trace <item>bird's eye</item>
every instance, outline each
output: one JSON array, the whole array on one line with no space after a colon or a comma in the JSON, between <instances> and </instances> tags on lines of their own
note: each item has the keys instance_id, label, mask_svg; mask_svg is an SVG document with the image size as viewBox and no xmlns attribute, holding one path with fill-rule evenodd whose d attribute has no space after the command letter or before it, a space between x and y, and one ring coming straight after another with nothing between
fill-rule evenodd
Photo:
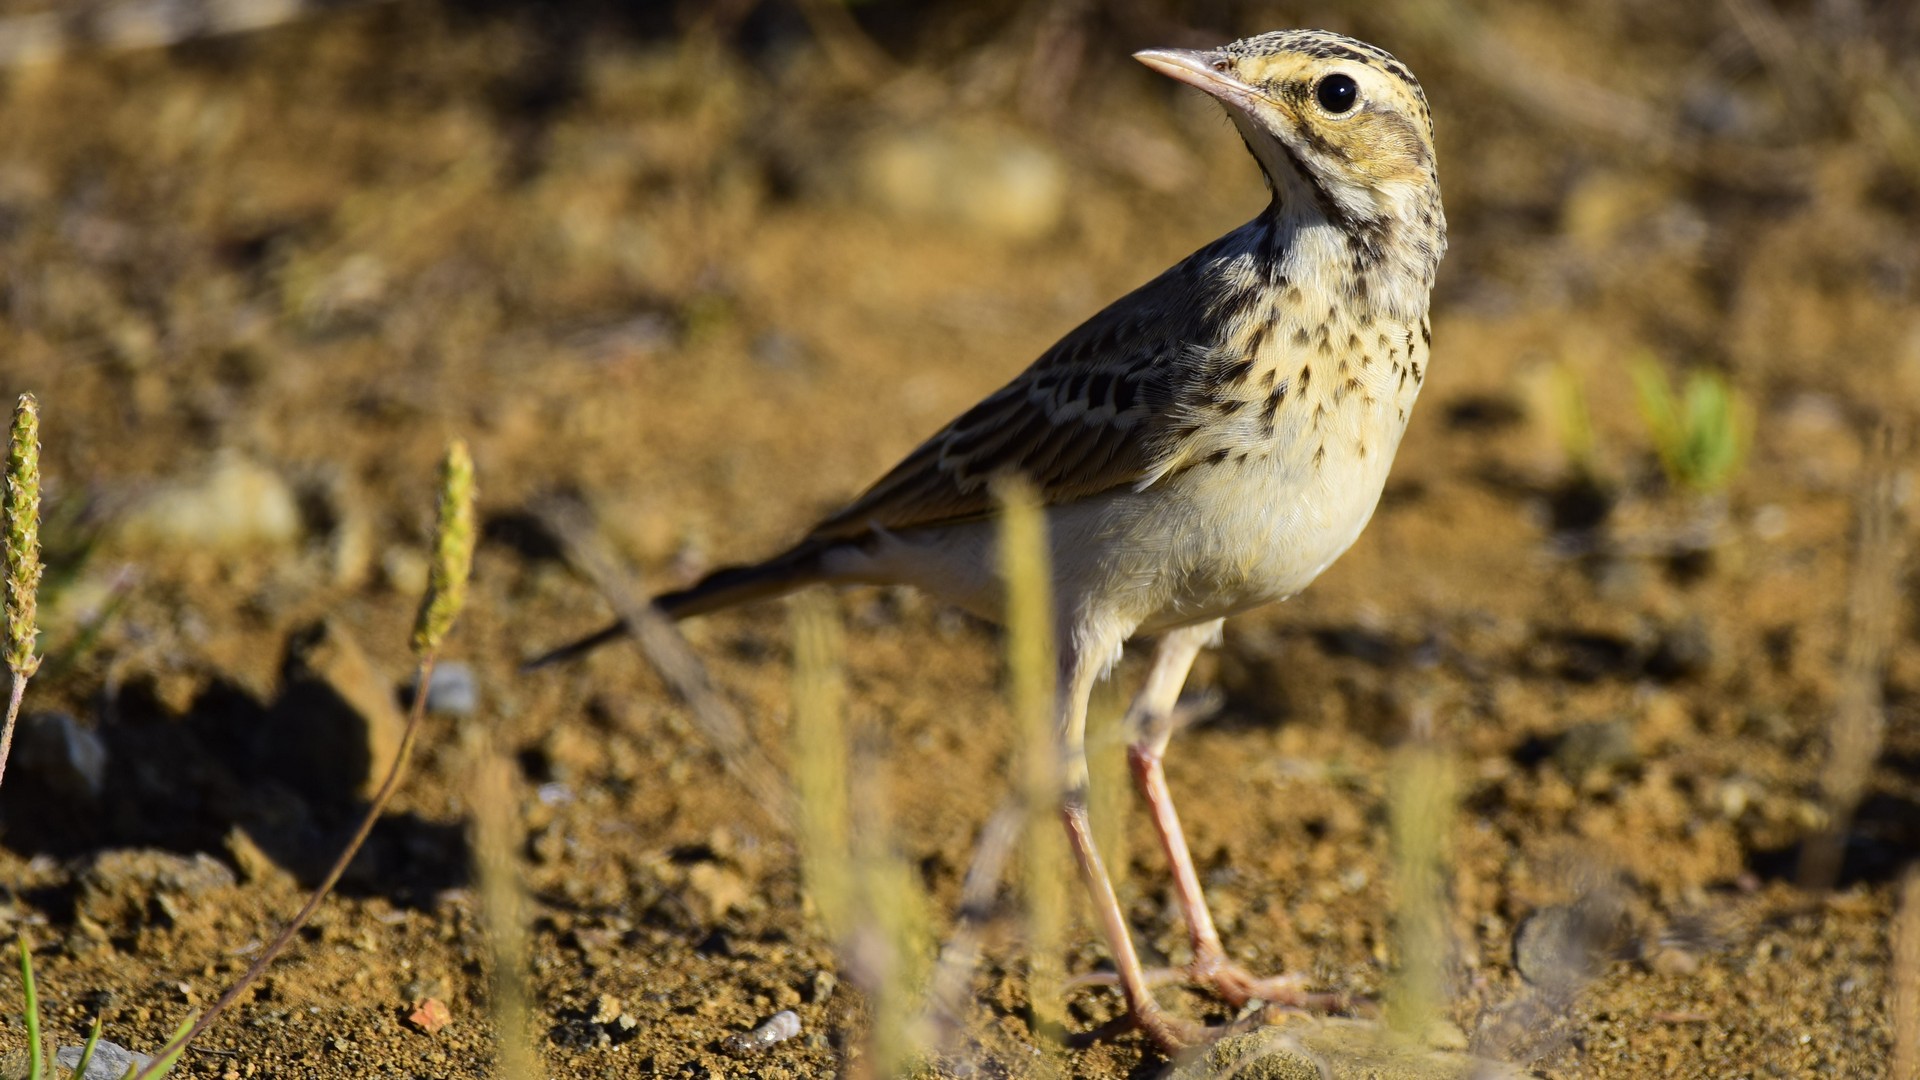
<instances>
[{"instance_id":1,"label":"bird's eye","mask_svg":"<svg viewBox=\"0 0 1920 1080\"><path fill-rule=\"evenodd\" d=\"M1352 109L1357 99L1359 89L1354 79L1347 75L1335 73L1327 76L1318 83L1315 92L1318 103L1331 114L1343 114Z\"/></svg>"}]
</instances>

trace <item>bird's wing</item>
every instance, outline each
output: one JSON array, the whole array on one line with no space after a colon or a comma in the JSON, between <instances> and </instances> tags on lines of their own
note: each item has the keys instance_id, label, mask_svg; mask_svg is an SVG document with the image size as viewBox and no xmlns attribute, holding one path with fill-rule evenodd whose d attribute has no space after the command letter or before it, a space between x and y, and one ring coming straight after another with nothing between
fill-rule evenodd
<instances>
[{"instance_id":1,"label":"bird's wing","mask_svg":"<svg viewBox=\"0 0 1920 1080\"><path fill-rule=\"evenodd\" d=\"M1215 362L1192 273L1182 264L1109 307L1065 337L1025 371L930 438L846 508L821 522L807 538L813 542L852 539L876 529L895 531L981 518L994 512L990 481L1002 473L1019 475L1035 486L1044 505L1060 505L1123 486L1144 486L1185 465L1195 448L1189 436L1198 426L1190 401Z\"/></svg>"}]
</instances>

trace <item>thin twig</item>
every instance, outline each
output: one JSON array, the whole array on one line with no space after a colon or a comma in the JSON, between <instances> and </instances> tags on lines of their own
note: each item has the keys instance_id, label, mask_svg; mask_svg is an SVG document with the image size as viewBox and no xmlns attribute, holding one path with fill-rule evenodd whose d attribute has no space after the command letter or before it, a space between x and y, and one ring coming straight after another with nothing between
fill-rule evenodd
<instances>
[{"instance_id":1,"label":"thin twig","mask_svg":"<svg viewBox=\"0 0 1920 1080\"><path fill-rule=\"evenodd\" d=\"M645 600L602 540L590 511L577 500L554 496L538 500L531 509L562 547L568 561L595 585L625 626L651 666L688 707L697 729L716 751L723 764L775 824L784 827L795 820L793 797L785 780L753 740L739 713L715 690L704 665L667 615Z\"/></svg>"},{"instance_id":2,"label":"thin twig","mask_svg":"<svg viewBox=\"0 0 1920 1080\"><path fill-rule=\"evenodd\" d=\"M28 676L19 672L12 672L10 692L5 714L4 727L0 729L0 782L4 779L5 768L9 758L17 719L26 686L29 680Z\"/></svg>"},{"instance_id":3,"label":"thin twig","mask_svg":"<svg viewBox=\"0 0 1920 1080\"><path fill-rule=\"evenodd\" d=\"M1833 886L1842 868L1846 836L1883 744L1886 723L1882 687L1887 659L1898 632L1902 591L1899 586L1905 555L1905 532L1899 503L1898 470L1905 439L1885 424L1873 433L1860 500L1854 563L1849 585L1845 644L1839 679L1839 696L1829 729L1828 756L1819 778L1828 816L1826 828L1805 842L1799 859L1799 882L1805 888L1823 890Z\"/></svg>"},{"instance_id":4,"label":"thin twig","mask_svg":"<svg viewBox=\"0 0 1920 1080\"><path fill-rule=\"evenodd\" d=\"M424 715L430 682L436 658L430 653L419 660L414 685L420 689L414 695L400 746L383 782L353 836L302 908L242 975L202 1016L153 1055L156 1059L132 1079L149 1080L164 1060L175 1057L253 984L306 923L328 895L362 847L400 783Z\"/></svg>"},{"instance_id":5,"label":"thin twig","mask_svg":"<svg viewBox=\"0 0 1920 1080\"><path fill-rule=\"evenodd\" d=\"M980 933L988 920L1007 861L1019 837L1026 814L1024 800L1016 797L1007 799L983 826L963 882L955 929L940 953L932 979L923 1029L932 1033L936 1046L949 1050L965 1026L964 1011L978 958Z\"/></svg>"}]
</instances>

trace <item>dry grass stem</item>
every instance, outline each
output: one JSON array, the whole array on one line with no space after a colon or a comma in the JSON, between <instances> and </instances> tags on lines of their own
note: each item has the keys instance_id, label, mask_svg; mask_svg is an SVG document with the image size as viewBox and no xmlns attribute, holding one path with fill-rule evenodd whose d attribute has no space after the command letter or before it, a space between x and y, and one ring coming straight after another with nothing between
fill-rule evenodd
<instances>
[{"instance_id":1,"label":"dry grass stem","mask_svg":"<svg viewBox=\"0 0 1920 1080\"><path fill-rule=\"evenodd\" d=\"M1920 863L1908 868L1900 883L1890 945L1892 953L1889 976L1888 1009L1893 1051L1889 1074L1890 1080L1920 1080Z\"/></svg>"},{"instance_id":2,"label":"dry grass stem","mask_svg":"<svg viewBox=\"0 0 1920 1080\"><path fill-rule=\"evenodd\" d=\"M1437 746L1425 740L1413 740L1401 747L1394 756L1388 779L1389 809L1396 887L1396 928L1401 966L1393 981L1387 1004L1389 1024L1403 1035L1419 1039L1440 1019L1447 1000L1446 971L1448 956L1448 838L1454 821L1456 785L1451 762Z\"/></svg>"},{"instance_id":3,"label":"dry grass stem","mask_svg":"<svg viewBox=\"0 0 1920 1080\"><path fill-rule=\"evenodd\" d=\"M1029 953L1028 990L1036 1028L1056 1029L1061 1025L1060 1004L1064 981L1062 950L1066 901L1061 867L1067 864L1057 817L1062 791L1062 771L1054 722L1056 665L1053 606L1044 516L1033 488L1020 480L1002 479L996 489L1002 508L1000 548L1001 571L1006 583L1006 619L1010 700L1020 735L1021 758L1020 779L1027 820L1022 871L1022 886Z\"/></svg>"},{"instance_id":4,"label":"dry grass stem","mask_svg":"<svg viewBox=\"0 0 1920 1080\"><path fill-rule=\"evenodd\" d=\"M738 712L715 690L705 668L672 621L642 597L598 533L591 512L576 500L551 497L536 502L534 512L563 549L569 562L595 585L619 617L654 670L689 708L695 725L720 757L723 764L776 826L787 827L795 820L794 800L785 780L752 739Z\"/></svg>"},{"instance_id":5,"label":"dry grass stem","mask_svg":"<svg viewBox=\"0 0 1920 1080\"><path fill-rule=\"evenodd\" d=\"M840 627L826 593L812 589L793 598L790 609L794 646L792 749L803 873L807 888L826 927L835 940L844 940L854 925L854 875L850 834L848 743L844 722L845 692L841 668L843 647Z\"/></svg>"},{"instance_id":6,"label":"dry grass stem","mask_svg":"<svg viewBox=\"0 0 1920 1080\"><path fill-rule=\"evenodd\" d=\"M0 780L4 773L26 684L41 663L35 652L37 634L37 595L43 571L40 552L40 476L37 402L32 394L22 394L12 417L6 461L4 501L0 526L4 532L6 632L5 650L10 682L4 724L0 729Z\"/></svg>"},{"instance_id":7,"label":"dry grass stem","mask_svg":"<svg viewBox=\"0 0 1920 1080\"><path fill-rule=\"evenodd\" d=\"M348 843L295 916L259 954L243 975L203 1014L188 1024L155 1055L156 1060L138 1073L134 1080L145 1080L162 1075L192 1041L253 985L318 909L362 847L403 779L424 714L439 642L458 615L472 556L473 487L471 462L463 442L456 440L449 448L443 468L439 498L441 527L451 526L456 541L450 543L445 532L436 533L434 563L415 633L416 648L424 639L430 646L420 653L413 685L420 689L414 694L398 749L384 779ZM444 574L456 569L463 575L456 585L452 606L439 603L433 591L448 581ZM423 639L422 627L438 628Z\"/></svg>"},{"instance_id":8,"label":"dry grass stem","mask_svg":"<svg viewBox=\"0 0 1920 1080\"><path fill-rule=\"evenodd\" d=\"M927 1016L923 1024L935 1046L950 1051L964 1032L971 991L971 981L978 961L980 933L990 916L1007 861L1018 843L1027 816L1022 800L1009 799L983 825L963 881L955 929L938 957L928 996Z\"/></svg>"},{"instance_id":9,"label":"dry grass stem","mask_svg":"<svg viewBox=\"0 0 1920 1080\"><path fill-rule=\"evenodd\" d=\"M519 805L510 762L497 750L489 732L478 724L469 726L465 739L471 777L469 788L472 808L471 841L493 968L491 1002L497 1050L495 1075L507 1079L540 1076L540 1059L533 1036L533 1013L528 968L529 946L529 910L516 859L517 839L516 809Z\"/></svg>"},{"instance_id":10,"label":"dry grass stem","mask_svg":"<svg viewBox=\"0 0 1920 1080\"><path fill-rule=\"evenodd\" d=\"M1898 633L1905 534L1900 503L1900 463L1906 440L1889 427L1881 426L1873 434L1859 506L1854 563L1848 588L1846 637L1840 672L1838 697L1828 733L1828 755L1819 778L1827 816L1826 827L1803 845L1798 870L1800 884L1811 889L1829 889L1838 879L1853 814L1864 792L1883 743L1886 723L1881 690L1887 658Z\"/></svg>"},{"instance_id":11,"label":"dry grass stem","mask_svg":"<svg viewBox=\"0 0 1920 1080\"><path fill-rule=\"evenodd\" d=\"M474 503L476 495L472 457L464 440L456 439L450 443L442 467L434 545L428 587L419 610L411 639L417 657L436 652L465 601L475 543Z\"/></svg>"}]
</instances>

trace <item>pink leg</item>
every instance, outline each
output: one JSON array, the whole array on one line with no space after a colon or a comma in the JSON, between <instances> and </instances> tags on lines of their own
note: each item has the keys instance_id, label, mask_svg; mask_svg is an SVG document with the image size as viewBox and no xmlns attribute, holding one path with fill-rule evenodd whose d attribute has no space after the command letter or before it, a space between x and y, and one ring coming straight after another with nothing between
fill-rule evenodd
<instances>
[{"instance_id":1,"label":"pink leg","mask_svg":"<svg viewBox=\"0 0 1920 1080\"><path fill-rule=\"evenodd\" d=\"M1169 1055L1205 1039L1208 1033L1202 1026L1170 1016L1151 996L1149 981L1141 965L1112 884L1089 826L1087 804L1087 772L1084 737L1087 702L1099 665L1085 661L1083 656L1063 656L1060 716L1061 762L1064 772L1062 815L1075 859L1115 965L1115 980L1125 996L1131 1021Z\"/></svg>"},{"instance_id":2,"label":"pink leg","mask_svg":"<svg viewBox=\"0 0 1920 1080\"><path fill-rule=\"evenodd\" d=\"M1174 878L1177 898L1189 929L1193 959L1186 973L1191 979L1212 984L1229 1004L1238 1007L1251 1000L1289 1006L1331 1008L1341 1004L1334 996L1307 993L1303 976L1291 975L1257 979L1227 959L1200 884L1164 774L1163 757L1172 734L1175 706L1193 662L1202 648L1218 641L1221 623L1217 621L1172 631L1162 638L1146 681L1129 711L1128 721L1136 735L1128 754L1135 780L1147 804Z\"/></svg>"}]
</instances>

